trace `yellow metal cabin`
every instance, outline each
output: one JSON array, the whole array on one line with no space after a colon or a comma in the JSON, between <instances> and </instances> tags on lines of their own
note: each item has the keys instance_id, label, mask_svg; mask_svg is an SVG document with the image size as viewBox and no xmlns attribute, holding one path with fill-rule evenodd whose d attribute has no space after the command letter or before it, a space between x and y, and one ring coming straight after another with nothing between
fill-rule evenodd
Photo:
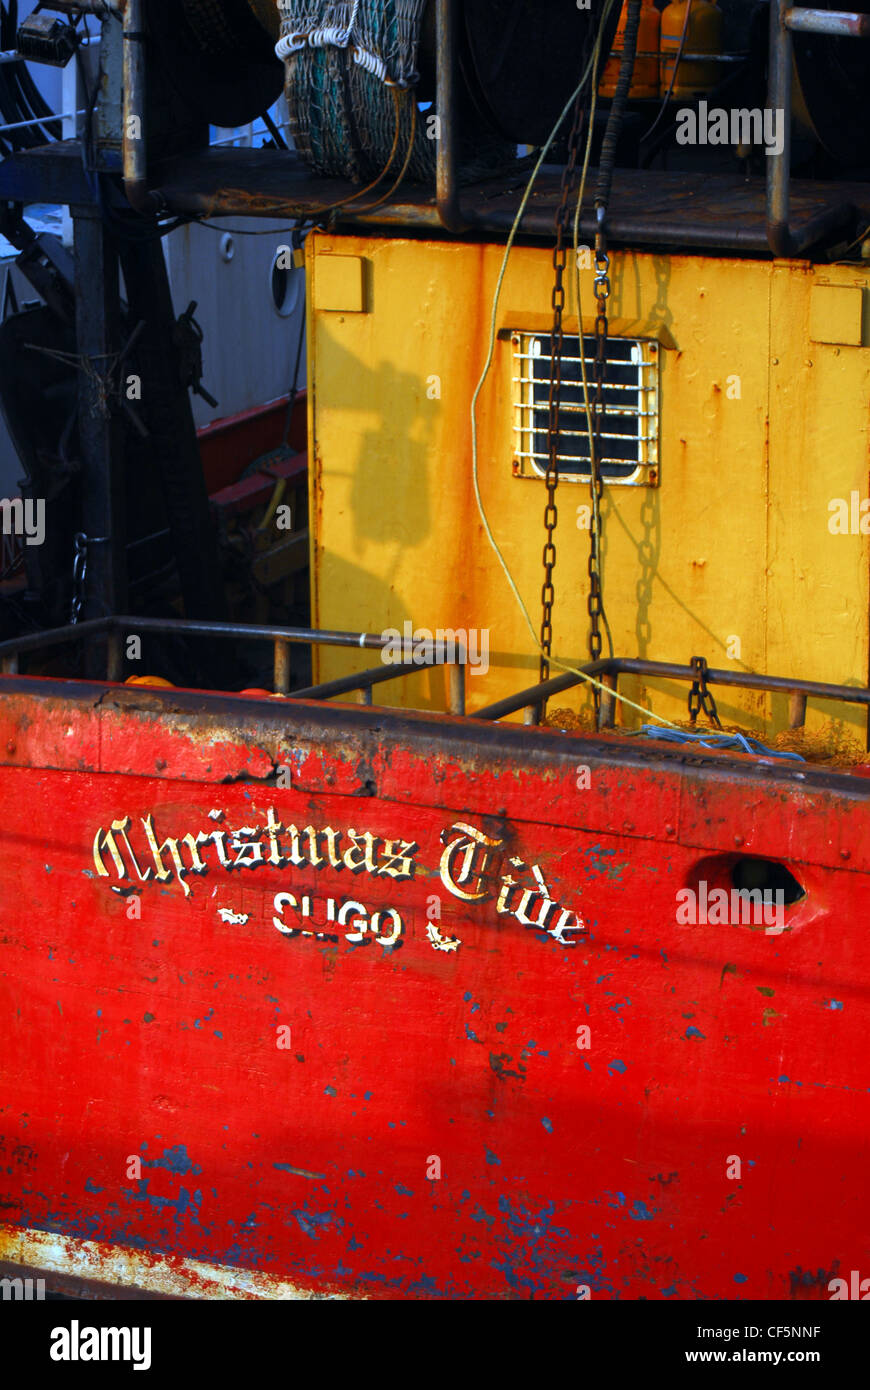
<instances>
[{"instance_id":1,"label":"yellow metal cabin","mask_svg":"<svg viewBox=\"0 0 870 1390\"><path fill-rule=\"evenodd\" d=\"M648 343L658 384L653 461L637 485L606 486L602 516L604 592L616 650L655 660L684 662L701 651L711 666L865 685L868 671L868 411L870 363L866 270L860 266L618 251L611 256L610 335ZM313 622L317 627L489 629L489 673L468 674L470 711L534 683L538 663L525 622L488 542L474 501L470 401L485 364L493 299L503 253L501 246L315 233L308 241ZM517 337L549 334L552 257L548 250L524 246L512 251L497 310L495 356L478 405L480 489L492 530L534 620L540 608L543 478L517 460L522 422ZM589 485L560 481L554 653L575 665L585 654ZM717 697L722 720L773 733L789 725L789 698L734 690ZM446 707L443 673L427 671L382 688L384 699L437 709ZM685 688L674 683L625 678L624 693L671 719L685 717ZM864 713L810 702L808 727L835 716L846 732L864 740ZM322 652L317 677L328 679L371 662L364 653ZM594 323L593 271L580 269L584 334ZM575 281L569 276L568 334L578 332ZM569 692L558 702L578 708L584 692ZM625 708L619 718L633 724L641 717Z\"/></svg>"}]
</instances>

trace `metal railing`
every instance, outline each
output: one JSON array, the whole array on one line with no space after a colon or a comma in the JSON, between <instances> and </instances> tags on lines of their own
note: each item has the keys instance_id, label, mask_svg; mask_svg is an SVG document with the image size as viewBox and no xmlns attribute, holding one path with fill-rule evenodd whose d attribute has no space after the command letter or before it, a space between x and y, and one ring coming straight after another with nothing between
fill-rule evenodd
<instances>
[{"instance_id":1,"label":"metal railing","mask_svg":"<svg viewBox=\"0 0 870 1390\"><path fill-rule=\"evenodd\" d=\"M415 655L411 661L387 661L363 671L290 691L290 647L300 645L383 651L391 641L383 634L171 619L112 616L17 637L0 643L0 669L5 674L20 675L20 656L85 640L106 639L106 681L120 684L124 666L123 644L127 636L149 634L272 643L274 694L289 700L325 700L357 692L362 703L371 705L374 686L431 668L447 667L449 684L448 714L466 715L465 648L461 642L431 639L429 654ZM522 711L525 725L539 725L548 699L585 683L583 675L593 677L606 687L600 706L599 729L614 729L619 677L631 675L693 683L697 677L694 666L639 658L605 658L526 688L469 714L473 720L494 722ZM705 673L707 684L789 696L789 727L802 728L809 698L861 705L870 710L870 687L832 683L708 668Z\"/></svg>"},{"instance_id":2,"label":"metal railing","mask_svg":"<svg viewBox=\"0 0 870 1390\"><path fill-rule=\"evenodd\" d=\"M870 710L870 688L707 668L706 679L708 686L717 685L790 696L789 721L791 728L802 728L805 722L808 698L814 698L863 705ZM610 692L602 695L598 728L614 728L619 676L624 674L691 682L697 678L693 666L636 658L605 658L579 667L578 671L599 680ZM471 718L481 720L497 720L522 711L525 723L534 725L540 722L546 701L551 697L583 684L583 675L567 673L530 687L472 713Z\"/></svg>"},{"instance_id":3,"label":"metal railing","mask_svg":"<svg viewBox=\"0 0 870 1390\"><path fill-rule=\"evenodd\" d=\"M0 643L0 668L4 674L19 674L21 655L84 640L106 638L106 681L119 684L123 679L125 637L149 634L272 643L274 693L289 699L327 700L341 694L358 693L363 703L371 704L373 686L433 667L448 668L448 707L450 714L465 715L465 650L461 643L432 640L430 652L417 655L409 662L382 661L381 665L351 675L290 692L290 647L294 645L352 648L382 651L390 644L390 639L380 634L227 623L120 616L109 616L18 637Z\"/></svg>"}]
</instances>

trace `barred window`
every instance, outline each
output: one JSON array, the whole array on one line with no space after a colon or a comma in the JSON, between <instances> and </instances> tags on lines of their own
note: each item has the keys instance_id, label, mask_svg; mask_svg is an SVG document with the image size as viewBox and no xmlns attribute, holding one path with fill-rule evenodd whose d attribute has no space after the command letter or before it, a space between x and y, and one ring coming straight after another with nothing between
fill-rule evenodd
<instances>
[{"instance_id":1,"label":"barred window","mask_svg":"<svg viewBox=\"0 0 870 1390\"><path fill-rule=\"evenodd\" d=\"M608 336L606 349L601 440L601 476L608 483L628 485L653 484L658 481L659 391L659 344L648 340ZM515 474L527 477L545 477L548 455L547 439L553 338L547 334L513 333L513 400L515 419ZM578 336L566 336L563 341L558 450L560 480L590 481L590 451ZM595 389L595 337L590 334L583 337L589 404L593 405Z\"/></svg>"}]
</instances>

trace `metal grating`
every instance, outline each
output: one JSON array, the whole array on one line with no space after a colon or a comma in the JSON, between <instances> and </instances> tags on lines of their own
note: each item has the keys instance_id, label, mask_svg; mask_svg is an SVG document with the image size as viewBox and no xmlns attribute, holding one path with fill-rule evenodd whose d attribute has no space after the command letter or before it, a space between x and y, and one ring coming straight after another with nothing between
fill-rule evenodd
<instances>
[{"instance_id":1,"label":"metal grating","mask_svg":"<svg viewBox=\"0 0 870 1390\"><path fill-rule=\"evenodd\" d=\"M659 397L659 344L650 340L608 337L605 372L601 473L607 483L626 485L654 485L658 483ZM552 365L551 335L513 332L514 475L522 477L545 477L548 456L548 402ZM559 477L566 481L589 482L590 475L589 437L581 370L579 336L564 337L559 436ZM594 399L595 336L584 335L583 342L590 408Z\"/></svg>"}]
</instances>

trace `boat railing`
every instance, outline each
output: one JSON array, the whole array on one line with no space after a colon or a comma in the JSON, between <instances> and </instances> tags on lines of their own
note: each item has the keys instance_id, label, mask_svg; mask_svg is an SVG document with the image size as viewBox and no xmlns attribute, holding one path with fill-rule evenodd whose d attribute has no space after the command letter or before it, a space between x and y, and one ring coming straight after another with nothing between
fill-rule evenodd
<instances>
[{"instance_id":1,"label":"boat railing","mask_svg":"<svg viewBox=\"0 0 870 1390\"><path fill-rule=\"evenodd\" d=\"M106 681L119 684L123 680L125 640L133 633L272 643L273 653L273 693L286 699L316 701L356 693L363 704L373 704L373 687L429 667L445 667L448 675L448 714L466 715L465 648L459 640L432 639L423 651L415 650L412 660L395 660L384 655L392 639L386 634L206 621L112 615L16 637L0 643L0 669L5 674L19 675L21 656L85 640L93 650L104 647ZM583 684L587 676L603 685L598 728L615 728L619 677L634 676L693 683L697 677L697 663L683 664L640 658L612 657L590 662L471 712L469 718L494 722L522 712L525 725L540 725L549 698ZM804 727L809 698L870 707L870 688L856 684L842 684L705 667L706 684L789 696L789 726L795 730ZM381 653L380 665L291 691L290 648L295 645L371 650Z\"/></svg>"},{"instance_id":2,"label":"boat railing","mask_svg":"<svg viewBox=\"0 0 870 1390\"><path fill-rule=\"evenodd\" d=\"M123 681L125 639L129 634L196 637L251 642L271 642L273 649L273 689L276 696L290 697L290 648L294 645L352 648L379 651L382 655L381 665L357 673L293 691L293 699L326 700L348 693L358 693L363 704L371 704L373 686L431 667L445 666L448 671L448 711L459 716L465 714L465 648L461 642L432 640L425 651L415 655L413 661L398 661L384 655L392 639L386 634L379 634L179 619L110 615L14 638L0 643L0 670L6 674L19 674L21 655L84 640L94 649L104 639L106 680L115 684Z\"/></svg>"},{"instance_id":3,"label":"boat railing","mask_svg":"<svg viewBox=\"0 0 870 1390\"><path fill-rule=\"evenodd\" d=\"M576 671L551 678L473 712L470 717L475 719L498 720L522 711L527 724L539 724L548 699L583 683L585 677L591 677L607 688L601 695L599 728L614 728L619 677L627 674L695 683L697 670L695 666L638 658L605 658L577 667ZM804 727L808 698L814 698L870 706L870 687L831 683L704 667L707 685L718 685L789 696L789 726L795 729Z\"/></svg>"}]
</instances>

